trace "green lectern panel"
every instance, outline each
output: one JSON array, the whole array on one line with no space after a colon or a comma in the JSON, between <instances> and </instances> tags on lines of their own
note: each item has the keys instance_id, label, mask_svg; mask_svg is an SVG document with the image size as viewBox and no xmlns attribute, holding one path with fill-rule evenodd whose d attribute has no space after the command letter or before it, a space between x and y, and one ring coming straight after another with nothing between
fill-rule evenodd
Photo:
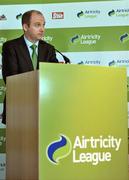
<instances>
[{"instance_id":1,"label":"green lectern panel","mask_svg":"<svg viewBox=\"0 0 129 180\"><path fill-rule=\"evenodd\" d=\"M92 67L77 65L48 64L42 63L40 66L40 71L39 80L40 84L39 95L39 180L128 180L127 153L127 87L126 70L123 68Z\"/></svg>"}]
</instances>

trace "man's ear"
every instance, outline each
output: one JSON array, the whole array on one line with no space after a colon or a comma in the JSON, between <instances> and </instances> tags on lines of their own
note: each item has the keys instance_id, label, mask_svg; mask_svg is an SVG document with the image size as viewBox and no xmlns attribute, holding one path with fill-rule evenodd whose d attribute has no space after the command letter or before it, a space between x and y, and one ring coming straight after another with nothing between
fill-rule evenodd
<instances>
[{"instance_id":1,"label":"man's ear","mask_svg":"<svg viewBox=\"0 0 129 180\"><path fill-rule=\"evenodd\" d=\"M23 24L23 30L26 32L28 28L28 25L27 24Z\"/></svg>"}]
</instances>

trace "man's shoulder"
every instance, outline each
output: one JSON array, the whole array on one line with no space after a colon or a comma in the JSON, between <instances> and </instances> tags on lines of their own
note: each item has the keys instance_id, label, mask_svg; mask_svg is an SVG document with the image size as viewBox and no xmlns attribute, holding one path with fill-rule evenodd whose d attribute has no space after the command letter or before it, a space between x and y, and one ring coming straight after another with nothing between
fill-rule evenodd
<instances>
[{"instance_id":1,"label":"man's shoulder","mask_svg":"<svg viewBox=\"0 0 129 180\"><path fill-rule=\"evenodd\" d=\"M45 47L49 49L50 47L50 49L53 48L54 48L54 46L50 44L43 40L40 40L39 43L40 45Z\"/></svg>"},{"instance_id":2,"label":"man's shoulder","mask_svg":"<svg viewBox=\"0 0 129 180\"><path fill-rule=\"evenodd\" d=\"M3 45L4 46L10 46L17 45L18 47L18 44L22 41L23 37L22 36L20 37L6 41Z\"/></svg>"}]
</instances>

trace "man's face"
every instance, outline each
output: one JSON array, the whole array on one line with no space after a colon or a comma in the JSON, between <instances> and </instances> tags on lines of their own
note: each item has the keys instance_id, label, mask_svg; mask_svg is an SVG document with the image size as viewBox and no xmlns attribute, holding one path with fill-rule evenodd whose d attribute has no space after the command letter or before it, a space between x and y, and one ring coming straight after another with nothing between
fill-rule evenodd
<instances>
[{"instance_id":1,"label":"man's face","mask_svg":"<svg viewBox=\"0 0 129 180\"><path fill-rule=\"evenodd\" d=\"M43 37L44 33L45 20L43 16L39 14L35 13L32 13L30 21L30 24L29 25L25 24L23 26L23 30L24 28L25 35L28 40L32 42L35 42L39 40Z\"/></svg>"}]
</instances>

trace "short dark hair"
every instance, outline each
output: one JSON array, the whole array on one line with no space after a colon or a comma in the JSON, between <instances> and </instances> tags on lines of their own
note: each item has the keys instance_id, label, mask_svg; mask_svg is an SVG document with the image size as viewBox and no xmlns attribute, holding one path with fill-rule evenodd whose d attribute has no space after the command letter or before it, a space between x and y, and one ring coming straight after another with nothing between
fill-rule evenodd
<instances>
[{"instance_id":1,"label":"short dark hair","mask_svg":"<svg viewBox=\"0 0 129 180\"><path fill-rule=\"evenodd\" d=\"M32 10L25 12L22 16L22 25L25 24L30 25L30 21L32 13L36 13L42 15L43 17L43 15L40 11L36 10Z\"/></svg>"}]
</instances>

